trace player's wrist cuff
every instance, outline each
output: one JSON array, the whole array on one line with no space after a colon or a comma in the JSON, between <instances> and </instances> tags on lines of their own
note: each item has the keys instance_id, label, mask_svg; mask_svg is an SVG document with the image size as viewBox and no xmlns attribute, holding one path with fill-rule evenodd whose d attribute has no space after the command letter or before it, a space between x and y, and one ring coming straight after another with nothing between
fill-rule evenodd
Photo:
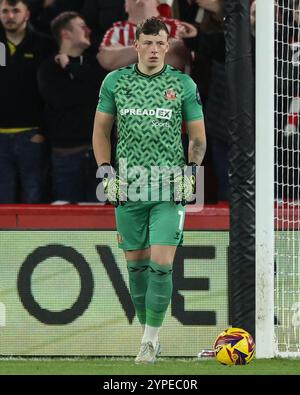
<instances>
[{"instance_id":1,"label":"player's wrist cuff","mask_svg":"<svg viewBox=\"0 0 300 395\"><path fill-rule=\"evenodd\" d=\"M112 165L111 164L107 162L104 162L99 165L97 166L100 167L104 166L108 166L112 167Z\"/></svg>"}]
</instances>

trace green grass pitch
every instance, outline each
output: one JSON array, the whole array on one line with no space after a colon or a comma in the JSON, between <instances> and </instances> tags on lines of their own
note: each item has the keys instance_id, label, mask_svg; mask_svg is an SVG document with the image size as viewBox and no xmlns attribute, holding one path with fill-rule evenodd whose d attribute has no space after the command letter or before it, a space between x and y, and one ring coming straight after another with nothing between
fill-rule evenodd
<instances>
[{"instance_id":1,"label":"green grass pitch","mask_svg":"<svg viewBox=\"0 0 300 395\"><path fill-rule=\"evenodd\" d=\"M85 358L63 359L14 359L4 358L0 360L0 375L106 375L300 375L300 359L282 359L260 360L253 360L249 365L243 366L223 366L213 359L209 360L166 358L160 358L155 365L135 365L132 358Z\"/></svg>"}]
</instances>

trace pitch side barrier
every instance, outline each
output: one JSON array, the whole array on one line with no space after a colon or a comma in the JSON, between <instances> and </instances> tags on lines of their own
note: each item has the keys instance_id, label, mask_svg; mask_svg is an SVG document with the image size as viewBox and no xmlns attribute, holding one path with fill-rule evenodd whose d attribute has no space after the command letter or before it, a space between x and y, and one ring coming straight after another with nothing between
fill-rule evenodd
<instances>
[{"instance_id":1,"label":"pitch side barrier","mask_svg":"<svg viewBox=\"0 0 300 395\"><path fill-rule=\"evenodd\" d=\"M140 328L135 315L128 288L128 276L123 252L118 248L113 207L96 205L86 206L65 205L61 206L37 205L1 205L0 210L0 259L1 265L0 288L0 355L43 356L135 356L137 351ZM164 356L195 356L203 349L209 349L217 335L230 324L230 280L228 276L229 209L225 206L207 206L200 212L193 212L191 205L187 211L183 246L178 249L174 264L174 287L172 300L161 335Z\"/></svg>"}]
</instances>

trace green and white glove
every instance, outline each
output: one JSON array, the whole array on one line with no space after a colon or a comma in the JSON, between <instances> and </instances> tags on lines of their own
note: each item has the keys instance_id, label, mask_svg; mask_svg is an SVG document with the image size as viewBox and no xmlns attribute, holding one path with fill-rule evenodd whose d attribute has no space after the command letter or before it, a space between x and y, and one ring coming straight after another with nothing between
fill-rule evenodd
<instances>
[{"instance_id":1,"label":"green and white glove","mask_svg":"<svg viewBox=\"0 0 300 395\"><path fill-rule=\"evenodd\" d=\"M197 163L191 162L181 170L181 174L176 175L174 179L174 189L173 196L175 204L182 204L183 206L187 204L195 204L196 200L195 194L196 192L196 183L197 167Z\"/></svg>"},{"instance_id":2,"label":"green and white glove","mask_svg":"<svg viewBox=\"0 0 300 395\"><path fill-rule=\"evenodd\" d=\"M102 163L98 168L97 175L100 174L100 178L103 185L103 189L105 196L105 200L107 200L116 207L120 204L124 205L127 199L126 190L126 183L122 182L116 173L116 172L112 165L108 163Z\"/></svg>"}]
</instances>

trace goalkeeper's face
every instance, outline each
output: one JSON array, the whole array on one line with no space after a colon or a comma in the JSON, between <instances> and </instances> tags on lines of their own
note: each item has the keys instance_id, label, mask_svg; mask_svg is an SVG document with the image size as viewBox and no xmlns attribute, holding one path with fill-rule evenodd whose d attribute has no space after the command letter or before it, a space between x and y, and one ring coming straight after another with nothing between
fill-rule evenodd
<instances>
[{"instance_id":1,"label":"goalkeeper's face","mask_svg":"<svg viewBox=\"0 0 300 395\"><path fill-rule=\"evenodd\" d=\"M164 65L166 53L168 52L169 46L168 37L167 33L162 29L157 35L147 35L143 33L140 34L139 39L135 43L135 47L138 53L139 63L141 63L148 68L158 68Z\"/></svg>"}]
</instances>

